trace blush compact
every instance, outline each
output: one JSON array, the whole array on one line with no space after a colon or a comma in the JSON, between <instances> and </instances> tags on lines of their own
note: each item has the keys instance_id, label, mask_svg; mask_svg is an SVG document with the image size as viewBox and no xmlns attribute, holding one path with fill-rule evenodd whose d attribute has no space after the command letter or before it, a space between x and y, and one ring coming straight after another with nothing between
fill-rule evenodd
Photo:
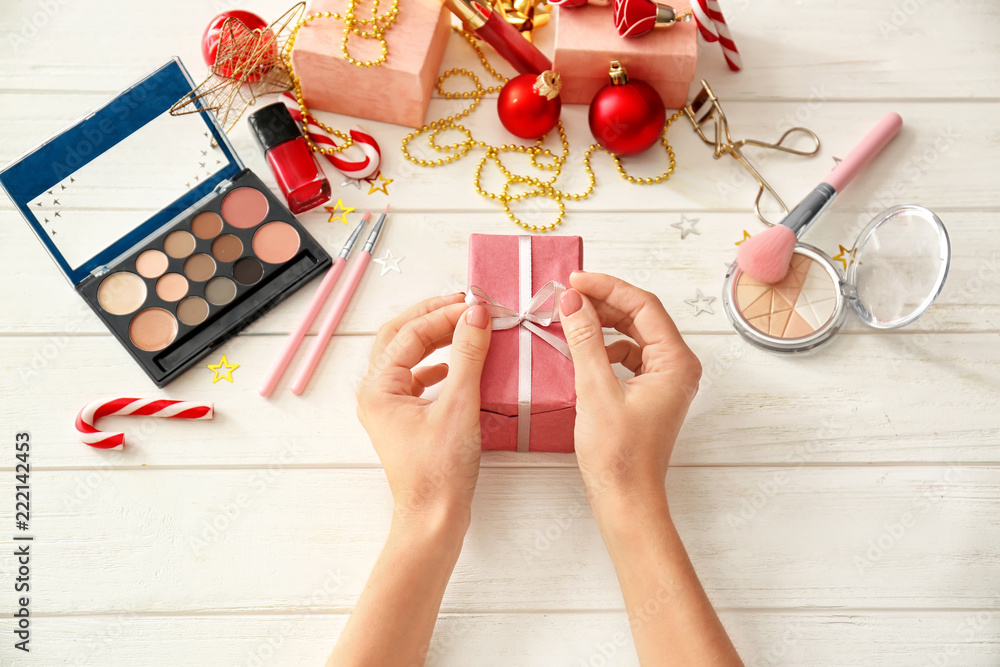
<instances>
[{"instance_id":1,"label":"blush compact","mask_svg":"<svg viewBox=\"0 0 1000 667\"><path fill-rule=\"evenodd\" d=\"M726 275L723 293L724 310L736 331L748 342L771 352L796 354L810 351L829 341L840 330L850 310L866 325L879 329L896 329L912 323L930 307L941 291L950 266L950 241L944 224L933 212L916 205L896 206L881 213L866 226L858 238L845 271L828 255L812 245L800 243L795 246L787 275L776 284L767 284L744 273L735 262Z\"/></svg>"},{"instance_id":2,"label":"blush compact","mask_svg":"<svg viewBox=\"0 0 1000 667\"><path fill-rule=\"evenodd\" d=\"M251 170L245 169L212 112L170 116L170 108L196 86L179 60L175 58L1 171L1 184L69 281L157 386L162 387L330 265L331 258Z\"/></svg>"}]
</instances>

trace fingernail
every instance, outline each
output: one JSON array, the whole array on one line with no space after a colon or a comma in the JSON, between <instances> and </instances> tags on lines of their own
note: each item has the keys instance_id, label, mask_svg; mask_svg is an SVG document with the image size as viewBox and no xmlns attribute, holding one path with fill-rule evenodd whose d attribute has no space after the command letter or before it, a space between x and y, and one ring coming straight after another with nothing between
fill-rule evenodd
<instances>
[{"instance_id":1,"label":"fingernail","mask_svg":"<svg viewBox=\"0 0 1000 667\"><path fill-rule=\"evenodd\" d=\"M490 317L485 307L477 305L472 307L467 311L466 316L467 322L474 327L485 330L490 322Z\"/></svg>"},{"instance_id":2,"label":"fingernail","mask_svg":"<svg viewBox=\"0 0 1000 667\"><path fill-rule=\"evenodd\" d=\"M579 311L582 306L582 299L580 294L575 290L571 289L563 292L560 298L560 310L563 315L571 315Z\"/></svg>"}]
</instances>

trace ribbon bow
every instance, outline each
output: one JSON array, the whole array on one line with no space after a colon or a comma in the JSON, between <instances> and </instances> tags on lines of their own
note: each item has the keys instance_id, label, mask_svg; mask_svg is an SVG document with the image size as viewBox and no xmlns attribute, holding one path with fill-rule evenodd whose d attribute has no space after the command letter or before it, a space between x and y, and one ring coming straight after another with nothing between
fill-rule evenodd
<instances>
[{"instance_id":1,"label":"ribbon bow","mask_svg":"<svg viewBox=\"0 0 1000 667\"><path fill-rule=\"evenodd\" d=\"M528 302L523 311L519 312L498 303L477 286L470 286L465 302L470 306L478 304L484 305L491 317L493 330L506 330L520 326L537 336L567 357L572 358L568 344L550 332L543 328L560 321L558 306L560 294L568 288L556 281L551 281L540 289ZM542 310L542 306L552 298L553 305L552 309Z\"/></svg>"}]
</instances>

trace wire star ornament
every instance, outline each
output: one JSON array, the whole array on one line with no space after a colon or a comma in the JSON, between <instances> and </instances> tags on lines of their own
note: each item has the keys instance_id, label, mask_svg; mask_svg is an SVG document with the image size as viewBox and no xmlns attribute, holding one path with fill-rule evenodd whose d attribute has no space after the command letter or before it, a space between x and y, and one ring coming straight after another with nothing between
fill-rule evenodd
<instances>
[{"instance_id":1,"label":"wire star ornament","mask_svg":"<svg viewBox=\"0 0 1000 667\"><path fill-rule=\"evenodd\" d=\"M692 299L686 299L685 303L695 308L695 316L697 316L704 312L705 312L711 315L715 313L710 305L716 300L716 297L706 297L699 288L696 292L696 298Z\"/></svg>"},{"instance_id":2,"label":"wire star ornament","mask_svg":"<svg viewBox=\"0 0 1000 667\"><path fill-rule=\"evenodd\" d=\"M334 222L339 220L345 224L348 224L347 215L355 210L355 207L348 207L343 204L342 198L338 198L337 202L332 206L324 206L324 208L329 214L328 222ZM338 215L337 211L341 211Z\"/></svg>"},{"instance_id":3,"label":"wire star ornament","mask_svg":"<svg viewBox=\"0 0 1000 667\"><path fill-rule=\"evenodd\" d=\"M689 219L682 215L680 222L673 223L669 226L680 230L682 240L686 239L689 234L693 234L700 235L700 231L696 228L696 225L700 219Z\"/></svg>"},{"instance_id":4,"label":"wire star ornament","mask_svg":"<svg viewBox=\"0 0 1000 667\"><path fill-rule=\"evenodd\" d=\"M394 255L391 250L387 250L385 256L381 258L376 258L373 260L382 267L381 269L380 276L383 276L390 271L401 273L399 262L406 258L404 257Z\"/></svg>"},{"instance_id":5,"label":"wire star ornament","mask_svg":"<svg viewBox=\"0 0 1000 667\"><path fill-rule=\"evenodd\" d=\"M393 179L384 178L380 170L375 176L369 179L363 179L370 183L370 186L368 194L373 194L380 191L387 195L387 191L388 185L392 183ZM383 185L376 185L376 181L381 181Z\"/></svg>"},{"instance_id":6,"label":"wire star ornament","mask_svg":"<svg viewBox=\"0 0 1000 667\"><path fill-rule=\"evenodd\" d=\"M291 74L281 57L291 34L305 12L305 2L299 2L266 28L251 30L241 21L232 17L227 19L221 28L216 59L208 77L192 91L173 105L170 110L172 116L213 111L226 132L230 131L245 112L260 96L289 91L293 86Z\"/></svg>"},{"instance_id":7,"label":"wire star ornament","mask_svg":"<svg viewBox=\"0 0 1000 667\"><path fill-rule=\"evenodd\" d=\"M237 364L230 364L227 359L226 355L223 355L221 361L217 364L210 364L206 367L214 372L214 376L212 380L213 384L223 379L227 380L231 383L233 383L232 373L241 365ZM223 372L222 368L225 368L225 372Z\"/></svg>"}]
</instances>

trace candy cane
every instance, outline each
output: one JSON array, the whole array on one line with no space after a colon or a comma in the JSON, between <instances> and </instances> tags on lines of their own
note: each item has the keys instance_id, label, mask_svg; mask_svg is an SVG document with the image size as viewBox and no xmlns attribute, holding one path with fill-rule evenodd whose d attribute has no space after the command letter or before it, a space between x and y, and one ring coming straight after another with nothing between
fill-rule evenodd
<instances>
[{"instance_id":1,"label":"candy cane","mask_svg":"<svg viewBox=\"0 0 1000 667\"><path fill-rule=\"evenodd\" d=\"M732 71L740 71L742 67L741 58L720 6L718 0L695 0L691 6L694 17L703 38L708 42L719 42L728 65Z\"/></svg>"},{"instance_id":2,"label":"candy cane","mask_svg":"<svg viewBox=\"0 0 1000 667\"><path fill-rule=\"evenodd\" d=\"M375 138L359 127L354 127L349 132L350 137L361 150L364 155L364 159L357 161L352 161L337 155L324 154L331 164L349 178L358 180L366 178L374 174L379 170L381 157L380 148ZM289 106L289 111L294 119L300 123L304 122L316 129L310 131L309 137L314 143L335 148L338 144L330 138L318 131L323 129L309 117L303 122L303 116L299 108Z\"/></svg>"},{"instance_id":3,"label":"candy cane","mask_svg":"<svg viewBox=\"0 0 1000 667\"><path fill-rule=\"evenodd\" d=\"M96 448L108 449L124 445L124 433L102 432L93 426L98 418L107 416L118 415L154 416L164 418L193 419L212 419L214 415L213 403L202 403L160 399L116 398L115 399L97 400L84 407L76 418L75 426L83 443Z\"/></svg>"}]
</instances>

